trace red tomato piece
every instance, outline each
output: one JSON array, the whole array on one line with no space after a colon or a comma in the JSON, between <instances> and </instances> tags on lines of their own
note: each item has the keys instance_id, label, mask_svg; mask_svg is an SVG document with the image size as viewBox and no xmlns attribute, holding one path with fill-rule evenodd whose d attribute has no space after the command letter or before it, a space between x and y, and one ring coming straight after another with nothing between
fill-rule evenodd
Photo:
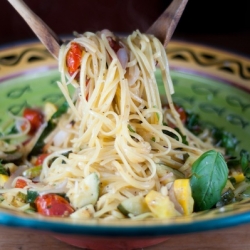
<instances>
[{"instance_id":1,"label":"red tomato piece","mask_svg":"<svg viewBox=\"0 0 250 250\"><path fill-rule=\"evenodd\" d=\"M49 154L47 153L43 153L45 154L40 154L37 158L35 164L35 166L39 166L43 164L43 162L45 159Z\"/></svg>"},{"instance_id":2,"label":"red tomato piece","mask_svg":"<svg viewBox=\"0 0 250 250\"><path fill-rule=\"evenodd\" d=\"M78 44L74 42L70 44L72 45L71 46L67 54L66 59L66 63L68 70L69 74L72 75L77 71L81 64L81 59L83 50L81 46Z\"/></svg>"},{"instance_id":3,"label":"red tomato piece","mask_svg":"<svg viewBox=\"0 0 250 250\"><path fill-rule=\"evenodd\" d=\"M51 216L64 217L68 217L72 212L73 214L74 210L68 201L61 196L56 194L44 194L46 195L39 196L36 198L35 203L38 213L39 213L45 216Z\"/></svg>"},{"instance_id":4,"label":"red tomato piece","mask_svg":"<svg viewBox=\"0 0 250 250\"><path fill-rule=\"evenodd\" d=\"M186 112L184 108L174 103L173 106L174 104L175 109L179 115L180 119L181 120L183 124L185 124L187 120L187 116ZM168 124L168 125L173 128L175 127L175 125L171 123ZM170 108L169 105L167 105L164 107Z\"/></svg>"},{"instance_id":5,"label":"red tomato piece","mask_svg":"<svg viewBox=\"0 0 250 250\"><path fill-rule=\"evenodd\" d=\"M175 104L174 105L174 106L180 117L180 121L181 120L183 124L185 124L187 119L187 115L186 112L183 107L179 106Z\"/></svg>"},{"instance_id":6,"label":"red tomato piece","mask_svg":"<svg viewBox=\"0 0 250 250\"><path fill-rule=\"evenodd\" d=\"M111 48L115 51L116 54L117 52L121 47L119 43L112 38L110 37L108 37L109 44Z\"/></svg>"},{"instance_id":7,"label":"red tomato piece","mask_svg":"<svg viewBox=\"0 0 250 250\"><path fill-rule=\"evenodd\" d=\"M23 113L23 117L27 119L30 123L30 129L29 134L34 134L42 124L44 121L44 117L41 111L37 109L31 108L25 108Z\"/></svg>"},{"instance_id":8,"label":"red tomato piece","mask_svg":"<svg viewBox=\"0 0 250 250\"><path fill-rule=\"evenodd\" d=\"M23 187L27 186L27 182L25 180L21 179L17 179L15 184L15 188L25 188Z\"/></svg>"}]
</instances>

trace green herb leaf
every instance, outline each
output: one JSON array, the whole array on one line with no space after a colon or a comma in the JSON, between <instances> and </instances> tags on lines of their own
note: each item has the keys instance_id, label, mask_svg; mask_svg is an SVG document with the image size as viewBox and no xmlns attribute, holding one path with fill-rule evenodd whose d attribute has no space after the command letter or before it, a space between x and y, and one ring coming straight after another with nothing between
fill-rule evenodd
<instances>
[{"instance_id":1,"label":"green herb leaf","mask_svg":"<svg viewBox=\"0 0 250 250\"><path fill-rule=\"evenodd\" d=\"M247 171L247 170L249 166L249 153L247 151L243 150L240 152L240 158L241 156L240 160L240 164L243 171L243 172Z\"/></svg>"},{"instance_id":2,"label":"green herb leaf","mask_svg":"<svg viewBox=\"0 0 250 250\"><path fill-rule=\"evenodd\" d=\"M232 203L235 197L234 191L230 188L228 188L221 196L221 198L219 202L217 202L216 207L221 207L229 204Z\"/></svg>"},{"instance_id":3,"label":"green herb leaf","mask_svg":"<svg viewBox=\"0 0 250 250\"><path fill-rule=\"evenodd\" d=\"M200 211L212 208L221 198L221 193L226 184L228 176L228 168L226 163L222 155L218 152L214 150L210 150L201 155L194 163L192 167L192 176L190 180L191 187L192 191L192 195L194 200L194 207L195 211Z\"/></svg>"},{"instance_id":4,"label":"green herb leaf","mask_svg":"<svg viewBox=\"0 0 250 250\"><path fill-rule=\"evenodd\" d=\"M9 176L9 172L8 171L1 163L1 160L0 162L0 174L6 175Z\"/></svg>"},{"instance_id":5,"label":"green herb leaf","mask_svg":"<svg viewBox=\"0 0 250 250\"><path fill-rule=\"evenodd\" d=\"M68 107L68 103L66 102L64 102L52 116L48 123L46 127L40 136L37 142L31 151L29 155L30 156L35 156L41 154L44 144L44 139L53 131L56 126L56 122L55 120L60 117L65 113L67 112Z\"/></svg>"},{"instance_id":6,"label":"green herb leaf","mask_svg":"<svg viewBox=\"0 0 250 250\"><path fill-rule=\"evenodd\" d=\"M68 108L69 107L67 102L64 102L52 116L50 120L56 119L62 116L63 114L67 112Z\"/></svg>"},{"instance_id":7,"label":"green herb leaf","mask_svg":"<svg viewBox=\"0 0 250 250\"><path fill-rule=\"evenodd\" d=\"M182 139L183 144L188 145L188 143L186 138L187 137L183 135L179 129L180 128L174 128L180 135ZM169 131L165 130L163 130L163 133L177 140L178 140L178 137L173 133Z\"/></svg>"},{"instance_id":8,"label":"green herb leaf","mask_svg":"<svg viewBox=\"0 0 250 250\"><path fill-rule=\"evenodd\" d=\"M185 124L189 131L190 131L196 135L200 134L204 129L204 127L200 120L200 118L198 114L190 113L192 112L187 112L187 120Z\"/></svg>"},{"instance_id":9,"label":"green herb leaf","mask_svg":"<svg viewBox=\"0 0 250 250\"><path fill-rule=\"evenodd\" d=\"M136 133L136 132L130 124L128 124L128 128L130 132L135 133Z\"/></svg>"},{"instance_id":10,"label":"green herb leaf","mask_svg":"<svg viewBox=\"0 0 250 250\"><path fill-rule=\"evenodd\" d=\"M42 170L42 166L34 166L36 167L32 167L30 168L25 170L22 175L27 178L32 179L40 175L40 174Z\"/></svg>"},{"instance_id":11,"label":"green herb leaf","mask_svg":"<svg viewBox=\"0 0 250 250\"><path fill-rule=\"evenodd\" d=\"M37 191L28 190L27 193L26 202L29 203L33 204L34 203L36 199L39 195Z\"/></svg>"},{"instance_id":12,"label":"green herb leaf","mask_svg":"<svg viewBox=\"0 0 250 250\"><path fill-rule=\"evenodd\" d=\"M236 146L237 146L238 142L238 141L235 136L230 133L225 131L224 129L214 128L213 127L212 134L215 140L215 144L218 146L222 147L226 149L226 154L229 155L234 155Z\"/></svg>"}]
</instances>

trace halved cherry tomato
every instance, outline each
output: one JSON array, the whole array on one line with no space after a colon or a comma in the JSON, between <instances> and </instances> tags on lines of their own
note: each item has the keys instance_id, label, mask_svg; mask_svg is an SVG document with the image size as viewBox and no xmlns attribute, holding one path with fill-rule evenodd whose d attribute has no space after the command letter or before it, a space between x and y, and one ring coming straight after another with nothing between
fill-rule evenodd
<instances>
[{"instance_id":1,"label":"halved cherry tomato","mask_svg":"<svg viewBox=\"0 0 250 250\"><path fill-rule=\"evenodd\" d=\"M75 73L80 66L81 64L81 60L83 49L80 45L74 42L70 44L72 45L71 46L67 54L66 59L66 63L68 70L69 74L72 75Z\"/></svg>"},{"instance_id":2,"label":"halved cherry tomato","mask_svg":"<svg viewBox=\"0 0 250 250\"><path fill-rule=\"evenodd\" d=\"M180 116L180 120L181 120L183 124L185 124L187 120L187 116L186 112L183 107L180 106L174 103L173 106L174 104L175 109L179 115ZM173 128L175 128L175 125L170 122L169 121L168 125ZM169 105L166 105L165 107L169 108L168 109L170 108ZM164 108L164 105L163 107Z\"/></svg>"},{"instance_id":3,"label":"halved cherry tomato","mask_svg":"<svg viewBox=\"0 0 250 250\"><path fill-rule=\"evenodd\" d=\"M46 195L39 196L36 198L35 203L38 213L39 213L45 216L49 216L68 217L72 212L73 214L74 210L71 206L69 202L61 196L56 194L44 194Z\"/></svg>"},{"instance_id":4,"label":"halved cherry tomato","mask_svg":"<svg viewBox=\"0 0 250 250\"><path fill-rule=\"evenodd\" d=\"M116 54L117 52L121 47L120 44L111 37L106 38L108 39L110 47L115 51Z\"/></svg>"},{"instance_id":5,"label":"halved cherry tomato","mask_svg":"<svg viewBox=\"0 0 250 250\"><path fill-rule=\"evenodd\" d=\"M50 153L43 153L45 154L40 154L37 158L35 164L35 166L39 166L43 164L43 162L45 159L49 154Z\"/></svg>"},{"instance_id":6,"label":"halved cherry tomato","mask_svg":"<svg viewBox=\"0 0 250 250\"><path fill-rule=\"evenodd\" d=\"M25 180L21 179L17 179L15 184L15 188L25 188L23 187L27 186L27 182Z\"/></svg>"},{"instance_id":7,"label":"halved cherry tomato","mask_svg":"<svg viewBox=\"0 0 250 250\"><path fill-rule=\"evenodd\" d=\"M23 113L23 117L27 119L30 123L30 129L29 134L34 134L42 124L44 120L44 117L41 111L37 109L31 108L25 108Z\"/></svg>"},{"instance_id":8,"label":"halved cherry tomato","mask_svg":"<svg viewBox=\"0 0 250 250\"><path fill-rule=\"evenodd\" d=\"M179 106L176 104L174 104L174 106L180 117L180 121L181 120L183 124L185 124L187 119L187 115L185 109L183 107Z\"/></svg>"}]
</instances>

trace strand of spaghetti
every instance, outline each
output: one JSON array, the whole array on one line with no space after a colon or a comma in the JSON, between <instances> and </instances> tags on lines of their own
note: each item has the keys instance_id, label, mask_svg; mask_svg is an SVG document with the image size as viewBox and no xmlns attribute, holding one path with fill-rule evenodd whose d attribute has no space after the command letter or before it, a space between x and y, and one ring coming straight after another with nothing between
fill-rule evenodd
<instances>
[{"instance_id":1,"label":"strand of spaghetti","mask_svg":"<svg viewBox=\"0 0 250 250\"><path fill-rule=\"evenodd\" d=\"M183 135L185 135L185 131L184 126L177 111L175 109L171 95L174 93L173 85L172 80L170 76L170 72L168 60L166 55L164 49L158 40L159 39L153 38L153 43L155 46L155 47L159 48L159 51L161 51L161 55L158 59L158 62L162 72L162 77L164 85L165 91L170 108L175 119L177 123L178 127Z\"/></svg>"},{"instance_id":2,"label":"strand of spaghetti","mask_svg":"<svg viewBox=\"0 0 250 250\"><path fill-rule=\"evenodd\" d=\"M96 212L94 214L94 218L103 218L105 213L106 215L107 213L112 211L116 209L119 204L119 201L114 202L112 203L108 203L107 200L108 200L105 196L106 200L104 201L106 201L104 206Z\"/></svg>"},{"instance_id":3,"label":"strand of spaghetti","mask_svg":"<svg viewBox=\"0 0 250 250\"><path fill-rule=\"evenodd\" d=\"M182 142L182 138L181 136L175 129L165 125L152 125L154 128L160 131L166 131L170 132L176 136L177 137L177 141Z\"/></svg>"},{"instance_id":4,"label":"strand of spaghetti","mask_svg":"<svg viewBox=\"0 0 250 250\"><path fill-rule=\"evenodd\" d=\"M92 156L84 166L84 175L85 177L89 175L90 173L90 168L91 164L95 163L93 162L98 162L97 159L99 155L101 147L98 140L96 138L95 146L95 150L92 155Z\"/></svg>"},{"instance_id":5,"label":"strand of spaghetti","mask_svg":"<svg viewBox=\"0 0 250 250\"><path fill-rule=\"evenodd\" d=\"M92 33L93 34L88 33L90 34L89 38L85 37L85 36L89 34L87 33L84 34L78 38L75 38L74 41L75 42L79 44L87 50L93 53L98 54L98 50L96 48L96 44L91 38L92 34L93 36L97 36L96 35Z\"/></svg>"},{"instance_id":6,"label":"strand of spaghetti","mask_svg":"<svg viewBox=\"0 0 250 250\"><path fill-rule=\"evenodd\" d=\"M15 121L15 123L25 124L24 129L23 131L20 127L19 130L20 132L15 134L11 134L3 135L0 136L0 140L6 140L10 139L19 138L24 136L27 135L30 130L31 125L30 124L30 123L26 118L13 115L14 114L10 113L9 114Z\"/></svg>"},{"instance_id":7,"label":"strand of spaghetti","mask_svg":"<svg viewBox=\"0 0 250 250\"><path fill-rule=\"evenodd\" d=\"M79 84L81 95L81 97L85 99L87 94L86 91L86 81L87 77L86 72L87 67L89 67L89 63L87 63L89 58L90 58L90 54L88 53L84 53L84 54L81 60L81 66L79 80Z\"/></svg>"},{"instance_id":8,"label":"strand of spaghetti","mask_svg":"<svg viewBox=\"0 0 250 250\"><path fill-rule=\"evenodd\" d=\"M133 157L132 152L130 152L132 157L131 157L124 151L129 149L126 147L126 143L123 142L125 135L124 137L125 130L123 129L122 133L116 136L118 137L115 140L115 148L120 157L122 161L123 165L128 173L129 174L136 180L143 181L147 181L152 180L152 179L156 172L156 165L151 158L145 155L141 154L136 154L142 158L145 158L146 161L150 162L150 163L149 169L151 174L146 178L142 178L139 176L131 169L132 165L129 164L127 159L128 155L130 157L129 161L133 160L131 158Z\"/></svg>"},{"instance_id":9,"label":"strand of spaghetti","mask_svg":"<svg viewBox=\"0 0 250 250\"><path fill-rule=\"evenodd\" d=\"M186 128L186 133L188 137L192 139L192 141L198 146L196 147L200 147L204 149L211 149L215 147L210 143L205 142L200 139L200 138L196 136L188 130Z\"/></svg>"},{"instance_id":10,"label":"strand of spaghetti","mask_svg":"<svg viewBox=\"0 0 250 250\"><path fill-rule=\"evenodd\" d=\"M40 180L46 182L46 178L48 177L50 168L49 164L51 160L54 160L52 159L57 158L62 155L71 151L73 149L71 148L65 148L67 149L63 149L59 151L55 152L51 154L46 157L43 163L42 169L40 177Z\"/></svg>"},{"instance_id":11,"label":"strand of spaghetti","mask_svg":"<svg viewBox=\"0 0 250 250\"><path fill-rule=\"evenodd\" d=\"M169 139L166 135L163 134L163 132L156 129L152 126L148 122L144 117L139 111L136 106L132 103L133 106L136 111L137 109L137 112L142 121L141 126L148 131L152 131L152 135L153 133L154 135L159 137L160 138L164 141L166 142L166 149L165 154L169 154L168 153L171 149L171 143Z\"/></svg>"},{"instance_id":12,"label":"strand of spaghetti","mask_svg":"<svg viewBox=\"0 0 250 250\"><path fill-rule=\"evenodd\" d=\"M78 112L73 103L70 97L68 92L62 84L58 81L57 80L57 84L64 96L66 100L70 107L70 108L75 115L78 119L81 119L81 117Z\"/></svg>"},{"instance_id":13,"label":"strand of spaghetti","mask_svg":"<svg viewBox=\"0 0 250 250\"><path fill-rule=\"evenodd\" d=\"M129 96L127 92L128 92L128 83L124 76L125 71L124 70L121 65L121 64L113 50L110 46L108 41L106 37L102 35L103 41L107 50L111 56L112 58L112 62L115 61L118 70L119 80L120 83L118 87L118 92L119 90L121 94L119 111L121 116L121 121L127 120L129 113L130 108L129 106L129 102L128 102L126 97L128 97Z\"/></svg>"},{"instance_id":14,"label":"strand of spaghetti","mask_svg":"<svg viewBox=\"0 0 250 250\"><path fill-rule=\"evenodd\" d=\"M100 127L99 136L107 136L105 137L111 136L115 136L118 128L116 125L118 122L119 117L118 117L116 113L111 111L110 112L106 112L103 114L101 114L97 112L92 111L92 116L97 118L103 122L102 127ZM110 118L107 117L109 116L114 117L115 120L114 121ZM106 131L104 131L104 128L106 128Z\"/></svg>"},{"instance_id":15,"label":"strand of spaghetti","mask_svg":"<svg viewBox=\"0 0 250 250\"><path fill-rule=\"evenodd\" d=\"M151 180L143 182L137 181L124 171L122 166L119 162L115 161L113 161L112 164L117 170L118 172L126 182L130 184L130 186L136 187L136 188L144 190L149 190L153 188L155 184L154 182L155 181L151 179Z\"/></svg>"},{"instance_id":16,"label":"strand of spaghetti","mask_svg":"<svg viewBox=\"0 0 250 250\"><path fill-rule=\"evenodd\" d=\"M146 76L145 69L143 66L143 62L140 61L140 57L138 56L137 52L140 51L135 44L133 44L132 40L136 35L135 31L132 35L128 36L127 40L128 44L129 47L131 51L134 55L137 61L137 62L140 66L141 71L144 85L147 98L147 102L150 108L151 107L153 106L153 103L151 99L151 96L148 84L147 85L147 80Z\"/></svg>"},{"instance_id":17,"label":"strand of spaghetti","mask_svg":"<svg viewBox=\"0 0 250 250\"><path fill-rule=\"evenodd\" d=\"M157 84L155 80L154 71L155 71L155 67L152 67L152 63L153 59L152 55L148 55L148 57L146 57L145 53L142 48L137 48L139 47L135 46L136 54L138 57L137 59L139 63L141 68L143 67L145 69L143 73L146 75L147 74L150 76L144 78L149 80L144 83L144 84L149 86L148 87L149 93L151 94L151 98L152 106L161 107L159 100L160 99L155 97L157 97L156 90L158 90L157 88ZM147 38L147 45L149 45L149 41ZM145 41L144 42L145 46L146 46ZM142 41L140 44L142 45ZM149 47L151 46L147 46L147 48ZM139 34L138 34L139 36L141 35ZM146 47L145 48L146 51Z\"/></svg>"},{"instance_id":18,"label":"strand of spaghetti","mask_svg":"<svg viewBox=\"0 0 250 250\"><path fill-rule=\"evenodd\" d=\"M154 56L153 56L155 52L153 52L153 49L151 43L151 37L149 41L149 39L145 34L141 34L142 37L147 40L147 45L148 45L146 50L145 51L145 55L149 63L151 68L148 69L151 71L147 72L150 74L150 78L152 82L151 84L150 82L150 86L152 90L152 94L154 95L155 103L156 103L155 106L161 110L162 113L161 107L162 108L161 102L160 98L157 84L155 76L155 72L156 70Z\"/></svg>"}]
</instances>

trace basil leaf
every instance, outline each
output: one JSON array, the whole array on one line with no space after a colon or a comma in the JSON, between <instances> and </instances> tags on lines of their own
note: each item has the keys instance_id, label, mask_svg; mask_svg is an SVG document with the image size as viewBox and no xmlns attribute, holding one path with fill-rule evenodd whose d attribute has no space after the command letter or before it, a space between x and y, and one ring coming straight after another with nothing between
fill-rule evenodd
<instances>
[{"instance_id":1,"label":"basil leaf","mask_svg":"<svg viewBox=\"0 0 250 250\"><path fill-rule=\"evenodd\" d=\"M192 195L194 200L194 211L200 211L212 208L216 203L220 200L222 191L226 184L228 176L228 168L226 163L222 155L218 152L214 150L210 150L201 155L192 165L192 175L190 181L192 191Z\"/></svg>"}]
</instances>

